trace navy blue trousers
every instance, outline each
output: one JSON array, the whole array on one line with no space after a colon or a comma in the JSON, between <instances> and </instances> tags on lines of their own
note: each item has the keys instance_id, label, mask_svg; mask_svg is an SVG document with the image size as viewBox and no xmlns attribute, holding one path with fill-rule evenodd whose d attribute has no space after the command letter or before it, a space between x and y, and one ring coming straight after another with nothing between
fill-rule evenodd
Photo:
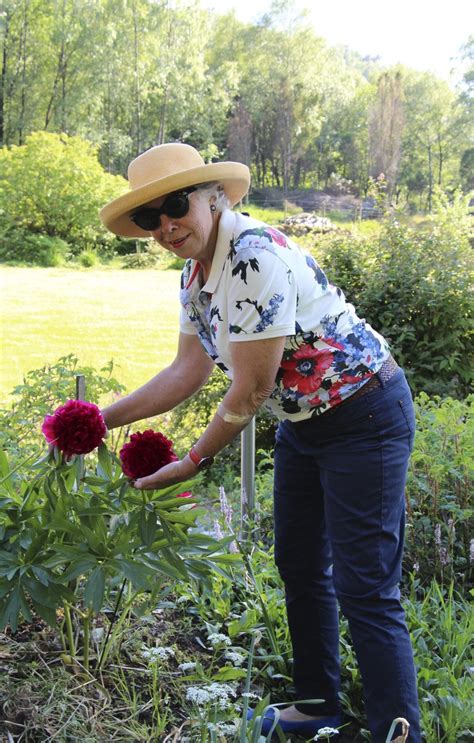
<instances>
[{"instance_id":1,"label":"navy blue trousers","mask_svg":"<svg viewBox=\"0 0 474 743\"><path fill-rule=\"evenodd\" d=\"M405 505L404 494L407 466L413 444L415 421L411 394L401 368L387 382L341 407L337 412L296 423L284 421L279 424L275 450L275 559L285 585L288 620L293 649L294 677L297 699L324 698L325 704L312 707L305 705L299 709L307 714L324 715L338 712L340 683L338 625L338 603L348 621L363 683L365 706L373 743L384 743L393 718L403 716L410 722L410 743L421 741L415 670L411 645L400 600L399 586L403 545Z\"/></svg>"}]
</instances>

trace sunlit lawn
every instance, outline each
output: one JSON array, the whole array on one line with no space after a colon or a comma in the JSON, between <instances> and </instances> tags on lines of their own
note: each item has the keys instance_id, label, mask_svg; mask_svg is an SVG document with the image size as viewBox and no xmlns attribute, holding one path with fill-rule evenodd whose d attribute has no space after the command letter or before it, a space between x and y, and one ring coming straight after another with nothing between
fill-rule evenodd
<instances>
[{"instance_id":1,"label":"sunlit lawn","mask_svg":"<svg viewBox=\"0 0 474 743\"><path fill-rule=\"evenodd\" d=\"M21 382L24 372L56 361L60 356L74 353L82 364L99 368L112 359L118 364L115 375L129 390L144 382L173 359L177 342L179 307L179 271L100 269L77 270L62 268L20 268L2 266L1 271L1 295L0 300L2 343L0 371L0 401L5 403L13 387Z\"/></svg>"}]
</instances>

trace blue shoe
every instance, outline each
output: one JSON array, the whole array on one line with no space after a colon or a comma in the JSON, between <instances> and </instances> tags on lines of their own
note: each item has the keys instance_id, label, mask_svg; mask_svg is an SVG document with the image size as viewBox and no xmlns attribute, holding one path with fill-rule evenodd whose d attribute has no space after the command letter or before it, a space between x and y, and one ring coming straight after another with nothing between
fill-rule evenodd
<instances>
[{"instance_id":1,"label":"blue shoe","mask_svg":"<svg viewBox=\"0 0 474 743\"><path fill-rule=\"evenodd\" d=\"M342 719L340 715L333 715L319 718L319 719L299 721L291 721L279 720L278 725L284 733L291 733L305 737L315 736L321 729L327 727L332 728L336 728L342 725ZM268 734L273 725L275 717L275 709L271 707L266 710L261 730L264 735ZM254 715L254 710L248 710L247 715L248 720L252 719Z\"/></svg>"}]
</instances>

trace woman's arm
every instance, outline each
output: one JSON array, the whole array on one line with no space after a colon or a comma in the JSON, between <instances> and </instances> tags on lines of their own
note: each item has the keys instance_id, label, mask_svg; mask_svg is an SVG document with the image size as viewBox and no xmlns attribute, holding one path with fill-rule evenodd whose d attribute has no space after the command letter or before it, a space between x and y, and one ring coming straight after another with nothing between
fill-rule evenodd
<instances>
[{"instance_id":1,"label":"woman's arm","mask_svg":"<svg viewBox=\"0 0 474 743\"><path fill-rule=\"evenodd\" d=\"M146 384L102 411L106 425L110 429L124 425L168 411L175 407L200 389L210 376L214 365L212 361L205 352L197 336L188 334L180 333L177 354L171 365L159 373Z\"/></svg>"},{"instance_id":2,"label":"woman's arm","mask_svg":"<svg viewBox=\"0 0 474 743\"><path fill-rule=\"evenodd\" d=\"M237 342L230 343L234 374L232 384L223 399L222 405L194 446L197 454L201 458L216 455L240 433L265 399L271 394L284 349L285 337ZM167 465L154 474L136 481L135 487L149 489L166 487L194 476L196 472L196 466L187 455L183 460ZM224 417L233 419L241 417L242 422L228 422Z\"/></svg>"}]
</instances>

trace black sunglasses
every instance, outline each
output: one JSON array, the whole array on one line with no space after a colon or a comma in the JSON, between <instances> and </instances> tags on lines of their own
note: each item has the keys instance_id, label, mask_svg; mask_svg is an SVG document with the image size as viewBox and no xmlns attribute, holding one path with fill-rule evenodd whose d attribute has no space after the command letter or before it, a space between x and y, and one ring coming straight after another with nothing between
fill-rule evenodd
<instances>
[{"instance_id":1,"label":"black sunglasses","mask_svg":"<svg viewBox=\"0 0 474 743\"><path fill-rule=\"evenodd\" d=\"M188 195L198 189L194 185L181 191L170 194L165 200L160 208L150 208L144 207L139 209L130 215L130 220L144 231L154 231L160 227L161 219L161 215L165 215L171 218L180 218L185 216L189 210L189 202Z\"/></svg>"}]
</instances>

